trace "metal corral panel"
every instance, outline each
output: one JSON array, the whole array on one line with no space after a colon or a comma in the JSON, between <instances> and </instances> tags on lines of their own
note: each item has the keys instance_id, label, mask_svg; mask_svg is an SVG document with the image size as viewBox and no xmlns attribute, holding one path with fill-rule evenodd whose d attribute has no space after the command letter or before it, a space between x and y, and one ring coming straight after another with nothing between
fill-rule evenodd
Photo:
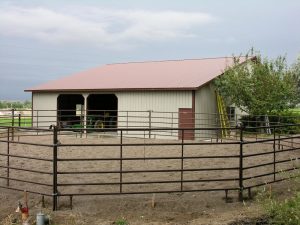
<instances>
[{"instance_id":1,"label":"metal corral panel","mask_svg":"<svg viewBox=\"0 0 300 225\"><path fill-rule=\"evenodd\" d=\"M178 112L179 108L192 108L192 91L140 91L136 92L122 92L116 93L118 100L118 127L136 127L167 128L178 128ZM149 137L149 135L153 138L158 136L168 138L171 134L173 138L178 138L178 132L169 132L155 132L144 134L138 134L140 135Z\"/></svg>"},{"instance_id":2,"label":"metal corral panel","mask_svg":"<svg viewBox=\"0 0 300 225\"><path fill-rule=\"evenodd\" d=\"M202 86L195 94L195 111L196 113L195 118L195 122L196 128L200 128L215 127L217 126L217 106L216 99L215 90L212 84L210 82L209 84ZM214 130L213 132L207 131L199 131L197 132L196 133L196 137L201 138L208 139L217 134Z\"/></svg>"},{"instance_id":3,"label":"metal corral panel","mask_svg":"<svg viewBox=\"0 0 300 225\"><path fill-rule=\"evenodd\" d=\"M36 127L48 127L53 124L56 125L57 121L57 112L56 114L57 106L57 100L58 94L56 93L33 93L32 95L33 111L33 126Z\"/></svg>"}]
</instances>

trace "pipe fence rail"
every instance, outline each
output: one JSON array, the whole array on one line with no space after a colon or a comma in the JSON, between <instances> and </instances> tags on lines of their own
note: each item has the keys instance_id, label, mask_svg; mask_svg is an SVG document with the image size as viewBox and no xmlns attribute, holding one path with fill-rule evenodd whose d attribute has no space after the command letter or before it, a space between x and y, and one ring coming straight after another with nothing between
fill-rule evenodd
<instances>
[{"instance_id":1,"label":"pipe fence rail","mask_svg":"<svg viewBox=\"0 0 300 225\"><path fill-rule=\"evenodd\" d=\"M65 196L70 197L70 205L74 196L102 195L140 194L215 191L224 191L227 199L228 191L236 191L241 202L245 197L245 190L251 198L251 189L260 186L281 181L299 175L300 141L300 134L282 133L283 128L299 127L300 123L296 125L276 125L251 128L242 126L229 128L235 135L225 139L212 138L209 140L198 138L194 140L185 140L184 135L191 130L195 132L199 131L219 133L222 128L98 128L65 128L54 126L47 128L31 128L19 126L0 126L0 187L17 191L26 190L31 193L52 197L53 210L59 210L58 199ZM131 132L142 132L146 134L158 132L168 132L181 133L181 139L156 139L147 137L133 138L127 135ZM272 134L256 133L270 128ZM91 136L77 136L84 133Z\"/></svg>"},{"instance_id":2,"label":"pipe fence rail","mask_svg":"<svg viewBox=\"0 0 300 225\"><path fill-rule=\"evenodd\" d=\"M43 128L47 128L53 124L61 128L176 128L180 127L180 112L142 111L129 111L107 110L88 110L86 111L81 108L79 111L74 109L54 110L18 110L14 109L8 110L0 110L0 126L15 126ZM240 123L242 123L248 127L256 127L269 126L291 124L293 120L296 123L300 123L300 115L287 116L269 115L268 116L262 115L249 116L236 114L223 115L229 120L230 127L234 127ZM209 114L207 113L191 113L190 116L194 118L184 123L185 127L205 128L214 127L221 127L219 126L225 122L220 120L220 114L216 113ZM165 133L152 134L156 136L168 136L175 137L179 134L175 132L163 132ZM211 133L201 135L211 136ZM151 137L151 131L148 135L151 139ZM270 133L268 129L264 132ZM253 129L254 132L260 132L254 129Z\"/></svg>"}]
</instances>

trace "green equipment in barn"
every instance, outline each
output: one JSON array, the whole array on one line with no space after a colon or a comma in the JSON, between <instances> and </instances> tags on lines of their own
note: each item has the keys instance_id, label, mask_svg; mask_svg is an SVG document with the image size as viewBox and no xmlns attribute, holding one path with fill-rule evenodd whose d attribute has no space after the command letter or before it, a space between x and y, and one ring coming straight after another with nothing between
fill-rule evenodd
<instances>
[{"instance_id":1,"label":"green equipment in barn","mask_svg":"<svg viewBox=\"0 0 300 225\"><path fill-rule=\"evenodd\" d=\"M105 112L101 114L103 115L87 115L86 129L87 128L101 128L99 129L108 128L113 128L115 125L114 117L111 116L109 112ZM80 123L76 123L71 125L71 128L84 128L83 117L82 115L80 118Z\"/></svg>"}]
</instances>

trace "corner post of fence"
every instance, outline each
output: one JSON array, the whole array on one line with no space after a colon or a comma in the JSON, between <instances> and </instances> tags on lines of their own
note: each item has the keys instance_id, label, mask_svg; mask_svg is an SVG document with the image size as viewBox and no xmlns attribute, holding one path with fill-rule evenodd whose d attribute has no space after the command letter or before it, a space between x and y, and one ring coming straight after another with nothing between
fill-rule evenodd
<instances>
[{"instance_id":1,"label":"corner post of fence","mask_svg":"<svg viewBox=\"0 0 300 225\"><path fill-rule=\"evenodd\" d=\"M8 126L7 131L7 186L11 185L10 184L10 129Z\"/></svg>"},{"instance_id":2,"label":"corner post of fence","mask_svg":"<svg viewBox=\"0 0 300 225\"><path fill-rule=\"evenodd\" d=\"M239 164L239 201L243 201L243 192L244 188L243 181L243 151L244 139L243 137L244 127L243 124L240 128L240 147Z\"/></svg>"},{"instance_id":3,"label":"corner post of fence","mask_svg":"<svg viewBox=\"0 0 300 225\"><path fill-rule=\"evenodd\" d=\"M151 134L152 120L152 111L150 110L147 112L149 113L148 118L149 116L149 140L151 138Z\"/></svg>"},{"instance_id":4,"label":"corner post of fence","mask_svg":"<svg viewBox=\"0 0 300 225\"><path fill-rule=\"evenodd\" d=\"M53 129L53 194L52 192L53 200L53 211L57 210L57 205L58 201L57 196L58 198L57 181L57 159L58 141L58 130L57 126L54 126Z\"/></svg>"},{"instance_id":5,"label":"corner post of fence","mask_svg":"<svg viewBox=\"0 0 300 225\"><path fill-rule=\"evenodd\" d=\"M14 127L15 125L15 117L14 119L15 115L15 109L13 108L11 113L12 115L12 126ZM14 139L14 128L12 130L12 137L11 137L13 141Z\"/></svg>"},{"instance_id":6,"label":"corner post of fence","mask_svg":"<svg viewBox=\"0 0 300 225\"><path fill-rule=\"evenodd\" d=\"M122 183L123 177L121 176L123 176L122 172L123 164L122 166L123 162L123 130L121 130L120 133L120 193L122 193Z\"/></svg>"},{"instance_id":7,"label":"corner post of fence","mask_svg":"<svg viewBox=\"0 0 300 225\"><path fill-rule=\"evenodd\" d=\"M183 175L184 161L183 163L184 155L184 129L182 129L181 132L181 139L182 137L181 144L181 178L180 183L181 181L180 185L181 183L181 189L179 190L183 191Z\"/></svg>"}]
</instances>

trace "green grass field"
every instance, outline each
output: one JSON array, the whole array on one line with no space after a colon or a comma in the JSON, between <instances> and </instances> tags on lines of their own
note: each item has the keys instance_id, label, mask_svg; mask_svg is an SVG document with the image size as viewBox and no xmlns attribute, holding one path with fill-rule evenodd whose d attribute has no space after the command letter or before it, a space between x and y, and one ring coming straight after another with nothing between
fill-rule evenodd
<instances>
[{"instance_id":1,"label":"green grass field","mask_svg":"<svg viewBox=\"0 0 300 225\"><path fill-rule=\"evenodd\" d=\"M19 126L20 123L21 128L22 127L27 127L31 126L32 122L32 119L30 118L22 118L21 116L21 121L19 122L19 118L17 117L15 117L14 120L14 126ZM13 121L12 118L4 117L0 118L0 126L11 126L13 125Z\"/></svg>"},{"instance_id":2,"label":"green grass field","mask_svg":"<svg viewBox=\"0 0 300 225\"><path fill-rule=\"evenodd\" d=\"M300 108L297 108L290 110L295 113L298 113L300 116Z\"/></svg>"}]
</instances>

